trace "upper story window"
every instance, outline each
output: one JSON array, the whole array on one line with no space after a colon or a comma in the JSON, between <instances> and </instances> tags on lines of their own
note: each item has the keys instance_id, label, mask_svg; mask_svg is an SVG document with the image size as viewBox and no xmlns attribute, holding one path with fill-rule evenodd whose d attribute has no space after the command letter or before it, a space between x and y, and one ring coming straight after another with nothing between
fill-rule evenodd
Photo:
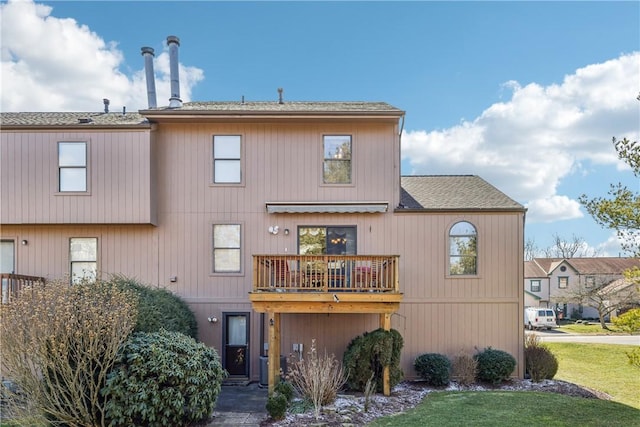
<instances>
[{"instance_id":1,"label":"upper story window","mask_svg":"<svg viewBox=\"0 0 640 427\"><path fill-rule=\"evenodd\" d=\"M531 292L540 292L541 288L541 281L539 280L531 280L530 282L530 286Z\"/></svg>"},{"instance_id":2,"label":"upper story window","mask_svg":"<svg viewBox=\"0 0 640 427\"><path fill-rule=\"evenodd\" d=\"M70 266L71 284L77 284L84 280L95 280L97 277L97 238L70 238Z\"/></svg>"},{"instance_id":3,"label":"upper story window","mask_svg":"<svg viewBox=\"0 0 640 427\"><path fill-rule=\"evenodd\" d=\"M347 227L303 226L298 228L298 237L299 253L302 255L321 255L325 254L334 255L356 255L356 227L350 226Z\"/></svg>"},{"instance_id":4,"label":"upper story window","mask_svg":"<svg viewBox=\"0 0 640 427\"><path fill-rule=\"evenodd\" d=\"M449 234L449 275L477 275L477 233L474 225L465 221L454 224L451 228Z\"/></svg>"},{"instance_id":5,"label":"upper story window","mask_svg":"<svg viewBox=\"0 0 640 427\"><path fill-rule=\"evenodd\" d=\"M241 273L241 226L238 224L215 224L213 227L213 273Z\"/></svg>"},{"instance_id":6,"label":"upper story window","mask_svg":"<svg viewBox=\"0 0 640 427\"><path fill-rule=\"evenodd\" d=\"M591 288L595 286L595 276L586 276L585 281L585 285L587 288Z\"/></svg>"},{"instance_id":7,"label":"upper story window","mask_svg":"<svg viewBox=\"0 0 640 427\"><path fill-rule=\"evenodd\" d=\"M242 182L241 163L241 135L217 135L213 137L213 182L216 184L238 184Z\"/></svg>"},{"instance_id":8,"label":"upper story window","mask_svg":"<svg viewBox=\"0 0 640 427\"><path fill-rule=\"evenodd\" d=\"M87 144L84 142L58 142L58 149L59 185L59 192L87 192Z\"/></svg>"},{"instance_id":9,"label":"upper story window","mask_svg":"<svg viewBox=\"0 0 640 427\"><path fill-rule=\"evenodd\" d=\"M325 135L323 142L323 151L324 155L323 170L323 182L326 184L350 184L352 181L352 170L351 155L352 151L351 136L347 135Z\"/></svg>"},{"instance_id":10,"label":"upper story window","mask_svg":"<svg viewBox=\"0 0 640 427\"><path fill-rule=\"evenodd\" d=\"M569 277L565 276L562 276L558 277L558 288L563 289L567 288L569 283Z\"/></svg>"}]
</instances>

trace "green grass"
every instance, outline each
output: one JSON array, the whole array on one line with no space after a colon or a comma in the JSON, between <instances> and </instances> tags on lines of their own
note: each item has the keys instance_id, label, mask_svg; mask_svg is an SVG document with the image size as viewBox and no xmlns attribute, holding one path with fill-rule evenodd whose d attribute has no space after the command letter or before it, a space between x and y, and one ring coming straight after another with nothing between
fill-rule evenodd
<instances>
[{"instance_id":1,"label":"green grass","mask_svg":"<svg viewBox=\"0 0 640 427\"><path fill-rule=\"evenodd\" d=\"M616 402L572 397L553 393L537 392L469 391L465 392L435 392L428 395L420 405L404 414L380 418L369 425L375 427L459 426L463 425L500 427L501 426L543 426L547 427L562 426L576 426L587 427L594 426L623 427L640 426L640 411Z\"/></svg>"},{"instance_id":2,"label":"green grass","mask_svg":"<svg viewBox=\"0 0 640 427\"><path fill-rule=\"evenodd\" d=\"M572 323L561 323L561 326L556 330L568 333L587 334L621 335L626 335L626 333L616 328L613 324L609 323L606 324L609 329L603 329L598 321L589 321L589 324L570 322Z\"/></svg>"},{"instance_id":3,"label":"green grass","mask_svg":"<svg viewBox=\"0 0 640 427\"><path fill-rule=\"evenodd\" d=\"M555 378L581 385L609 394L615 401L629 405L640 410L640 370L628 363L628 359L625 353L630 351L637 347L628 345L572 343L544 343L559 359L559 368Z\"/></svg>"},{"instance_id":4,"label":"green grass","mask_svg":"<svg viewBox=\"0 0 640 427\"><path fill-rule=\"evenodd\" d=\"M369 425L375 427L390 427L455 426L465 425L498 427L503 426L601 426L640 426L640 369L629 364L625 353L633 350L637 346L605 344L562 343L544 343L559 359L559 368L555 378L573 383L612 395L612 401L574 397L555 393L535 392L479 391L455 392L437 392L429 394L417 407L403 414L380 418Z\"/></svg>"}]
</instances>

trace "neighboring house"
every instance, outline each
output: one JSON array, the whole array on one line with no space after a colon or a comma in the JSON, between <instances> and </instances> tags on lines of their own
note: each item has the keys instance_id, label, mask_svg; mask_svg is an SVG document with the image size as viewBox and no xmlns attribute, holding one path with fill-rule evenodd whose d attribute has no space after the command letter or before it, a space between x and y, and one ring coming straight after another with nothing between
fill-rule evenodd
<instances>
[{"instance_id":1,"label":"neighboring house","mask_svg":"<svg viewBox=\"0 0 640 427\"><path fill-rule=\"evenodd\" d=\"M532 261L526 261L524 264L524 275L525 279L524 292L524 303L525 307L550 307L550 280L547 273L536 263Z\"/></svg>"},{"instance_id":2,"label":"neighboring house","mask_svg":"<svg viewBox=\"0 0 640 427\"><path fill-rule=\"evenodd\" d=\"M525 208L477 176L400 176L401 110L381 102L176 102L171 107L151 108L137 112L50 113L2 113L1 151L1 208L2 272L53 278L125 274L151 286L167 288L186 300L197 316L200 340L217 349L232 378L256 381L263 367L260 356L267 354L270 360L309 349L312 341L340 359L351 339L379 327L398 329L404 339L401 365L407 377L414 377L413 360L425 351L452 354L491 346L511 353L518 361L516 376L523 377L523 260ZM269 379L272 383L278 363L269 363Z\"/></svg>"},{"instance_id":3,"label":"neighboring house","mask_svg":"<svg viewBox=\"0 0 640 427\"><path fill-rule=\"evenodd\" d=\"M602 292L611 293L632 285L630 282L624 280L624 271L640 266L640 261L636 258L606 257L595 257L591 258L536 258L525 262L525 278L524 282L525 298L525 306L551 307L556 309L562 317L593 319L600 318L597 309L579 301L567 301L588 293L593 289L602 289ZM535 295L539 300L529 297L529 293Z\"/></svg>"}]
</instances>

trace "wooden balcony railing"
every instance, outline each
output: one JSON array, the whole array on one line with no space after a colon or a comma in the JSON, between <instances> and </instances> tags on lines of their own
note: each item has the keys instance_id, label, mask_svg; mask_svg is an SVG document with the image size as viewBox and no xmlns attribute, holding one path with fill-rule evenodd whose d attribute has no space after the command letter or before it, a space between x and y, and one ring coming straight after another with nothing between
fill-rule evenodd
<instances>
[{"instance_id":1,"label":"wooden balcony railing","mask_svg":"<svg viewBox=\"0 0 640 427\"><path fill-rule=\"evenodd\" d=\"M15 300L23 288L30 285L34 286L38 284L44 285L45 281L44 277L29 276L23 275L2 273L0 274L1 292L1 300L2 304L6 304Z\"/></svg>"},{"instance_id":2,"label":"wooden balcony railing","mask_svg":"<svg viewBox=\"0 0 640 427\"><path fill-rule=\"evenodd\" d=\"M398 270L399 256L393 255L253 255L253 291L267 291L336 292L392 292L399 293Z\"/></svg>"}]
</instances>

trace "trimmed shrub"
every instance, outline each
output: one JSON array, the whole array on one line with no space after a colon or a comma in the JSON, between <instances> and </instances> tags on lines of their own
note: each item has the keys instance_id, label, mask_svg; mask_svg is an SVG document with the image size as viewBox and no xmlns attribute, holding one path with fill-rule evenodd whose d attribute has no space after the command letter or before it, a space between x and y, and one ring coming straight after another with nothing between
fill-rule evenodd
<instances>
[{"instance_id":1,"label":"trimmed shrub","mask_svg":"<svg viewBox=\"0 0 640 427\"><path fill-rule=\"evenodd\" d=\"M111 426L181 426L207 420L213 412L220 390L222 381L226 374L220 363L218 355L215 350L180 333L161 330L153 333L138 332L131 335L119 353L117 362L108 378L103 392L107 401L106 406L106 414Z\"/></svg>"},{"instance_id":2,"label":"trimmed shrub","mask_svg":"<svg viewBox=\"0 0 640 427\"><path fill-rule=\"evenodd\" d=\"M136 308L131 294L115 288L108 283L100 281L86 281L70 287L67 279L25 287L13 303L1 305L0 341L3 374L13 381L16 389L5 388L3 392L9 394L10 401L19 404L11 410L17 418L24 418L34 425L44 424L102 426L105 404L101 392L108 374L116 360L118 350L135 325Z\"/></svg>"},{"instance_id":3,"label":"trimmed shrub","mask_svg":"<svg viewBox=\"0 0 640 427\"><path fill-rule=\"evenodd\" d=\"M435 353L427 353L421 355L414 360L414 367L419 375L430 385L437 386L443 386L449 384L451 363L447 357L441 354Z\"/></svg>"},{"instance_id":4,"label":"trimmed shrub","mask_svg":"<svg viewBox=\"0 0 640 427\"><path fill-rule=\"evenodd\" d=\"M516 361L514 357L505 351L494 349L489 347L474 355L474 358L477 362L478 372L477 376L479 380L489 382L493 384L498 384L508 379L514 370L516 365Z\"/></svg>"},{"instance_id":5,"label":"trimmed shrub","mask_svg":"<svg viewBox=\"0 0 640 427\"><path fill-rule=\"evenodd\" d=\"M474 383L477 375L477 362L472 355L461 351L453 358L452 365L452 376L460 385L470 385Z\"/></svg>"},{"instance_id":6,"label":"trimmed shrub","mask_svg":"<svg viewBox=\"0 0 640 427\"><path fill-rule=\"evenodd\" d=\"M404 375L400 367L400 358L403 345L403 338L397 330L393 329L389 331L380 329L364 334L353 339L348 346L343 357L343 365L348 375L347 384L349 388L360 391L365 391L367 382L373 374L377 392L383 392L383 366L389 366L390 378L390 384L392 388L401 381Z\"/></svg>"},{"instance_id":7,"label":"trimmed shrub","mask_svg":"<svg viewBox=\"0 0 640 427\"><path fill-rule=\"evenodd\" d=\"M545 379L552 379L558 371L558 362L556 358L550 350L542 345L537 347L533 347L525 348L524 352L525 360L525 366L526 372L534 382L539 382Z\"/></svg>"},{"instance_id":8,"label":"trimmed shrub","mask_svg":"<svg viewBox=\"0 0 640 427\"><path fill-rule=\"evenodd\" d=\"M140 284L135 279L114 275L110 282L137 295L138 315L134 332L157 332L161 329L178 332L191 337L197 339L198 328L195 315L185 301L178 296L163 288L154 288Z\"/></svg>"},{"instance_id":9,"label":"trimmed shrub","mask_svg":"<svg viewBox=\"0 0 640 427\"><path fill-rule=\"evenodd\" d=\"M278 393L273 393L267 400L267 411L270 417L277 421L283 419L285 414L287 413L287 409L288 401L286 396L282 394Z\"/></svg>"},{"instance_id":10,"label":"trimmed shrub","mask_svg":"<svg viewBox=\"0 0 640 427\"><path fill-rule=\"evenodd\" d=\"M274 388L274 392L284 395L286 397L288 404L293 398L295 390L294 387L290 382L286 381L279 381Z\"/></svg>"}]
</instances>

